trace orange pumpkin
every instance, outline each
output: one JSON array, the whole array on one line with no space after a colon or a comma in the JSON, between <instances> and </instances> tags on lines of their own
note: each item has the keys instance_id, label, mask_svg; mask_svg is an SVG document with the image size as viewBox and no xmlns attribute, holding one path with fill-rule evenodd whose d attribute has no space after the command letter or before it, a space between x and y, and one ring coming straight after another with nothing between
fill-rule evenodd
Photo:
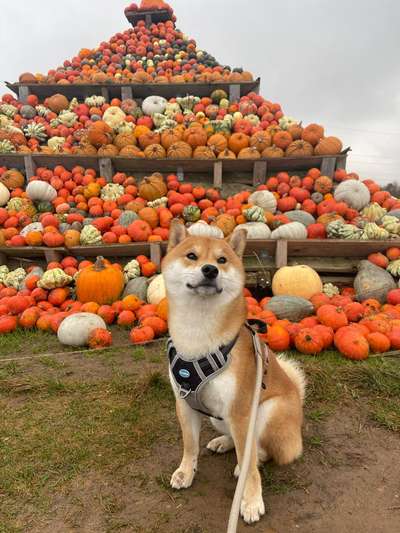
<instances>
[{"instance_id":1,"label":"orange pumpkin","mask_svg":"<svg viewBox=\"0 0 400 533\"><path fill-rule=\"evenodd\" d=\"M192 157L192 150L191 146L187 143L182 141L174 142L170 147L167 152L167 157L170 159L188 159Z\"/></svg>"},{"instance_id":2,"label":"orange pumpkin","mask_svg":"<svg viewBox=\"0 0 400 533\"><path fill-rule=\"evenodd\" d=\"M164 130L161 134L161 145L165 148L163 149L168 150L173 144L178 142L182 140L183 136L182 132L176 129L166 129L168 130Z\"/></svg>"},{"instance_id":3,"label":"orange pumpkin","mask_svg":"<svg viewBox=\"0 0 400 533\"><path fill-rule=\"evenodd\" d=\"M310 124L309 126L305 127L302 133L302 139L307 142L311 144L314 148L319 142L324 136L324 129L322 126L315 124Z\"/></svg>"},{"instance_id":4,"label":"orange pumpkin","mask_svg":"<svg viewBox=\"0 0 400 533\"><path fill-rule=\"evenodd\" d=\"M200 127L191 127L186 130L183 136L183 140L187 143L193 148L201 146L205 146L207 143L208 137L206 132L204 128Z\"/></svg>"},{"instance_id":5,"label":"orange pumpkin","mask_svg":"<svg viewBox=\"0 0 400 533\"><path fill-rule=\"evenodd\" d=\"M145 148L144 153L145 157L149 159L162 159L166 158L166 151L162 145L158 144L151 144Z\"/></svg>"},{"instance_id":6,"label":"orange pumpkin","mask_svg":"<svg viewBox=\"0 0 400 533\"><path fill-rule=\"evenodd\" d=\"M272 138L270 134L266 131L260 131L262 132L258 132L254 133L250 139L250 145L251 147L255 147L260 153L260 154L267 148L271 146L272 142Z\"/></svg>"},{"instance_id":7,"label":"orange pumpkin","mask_svg":"<svg viewBox=\"0 0 400 533\"><path fill-rule=\"evenodd\" d=\"M232 151L228 149L226 149L218 154L218 159L236 159L236 154Z\"/></svg>"},{"instance_id":8,"label":"orange pumpkin","mask_svg":"<svg viewBox=\"0 0 400 533\"><path fill-rule=\"evenodd\" d=\"M97 121L91 125L88 131L88 139L90 143L94 146L98 148L104 145L110 144L112 140L112 129L103 121Z\"/></svg>"},{"instance_id":9,"label":"orange pumpkin","mask_svg":"<svg viewBox=\"0 0 400 533\"><path fill-rule=\"evenodd\" d=\"M168 190L166 185L161 175L159 174L154 174L149 177L145 177L139 186L139 195L143 198L148 201L153 201L160 198L165 196Z\"/></svg>"},{"instance_id":10,"label":"orange pumpkin","mask_svg":"<svg viewBox=\"0 0 400 533\"><path fill-rule=\"evenodd\" d=\"M139 145L143 150L149 146L155 144L160 144L161 138L159 133L153 131L149 131L142 135L138 138L139 144Z\"/></svg>"},{"instance_id":11,"label":"orange pumpkin","mask_svg":"<svg viewBox=\"0 0 400 533\"><path fill-rule=\"evenodd\" d=\"M217 134L212 135L208 138L207 145L217 154L219 154L227 149L228 145L228 141L225 135L217 133Z\"/></svg>"},{"instance_id":12,"label":"orange pumpkin","mask_svg":"<svg viewBox=\"0 0 400 533\"><path fill-rule=\"evenodd\" d=\"M238 155L238 159L260 159L261 157L260 153L259 152L256 147L249 147L241 150Z\"/></svg>"},{"instance_id":13,"label":"orange pumpkin","mask_svg":"<svg viewBox=\"0 0 400 533\"><path fill-rule=\"evenodd\" d=\"M273 139L273 143L278 147L284 150L293 142L293 139L291 135L286 131L279 131L274 135Z\"/></svg>"},{"instance_id":14,"label":"orange pumpkin","mask_svg":"<svg viewBox=\"0 0 400 533\"><path fill-rule=\"evenodd\" d=\"M242 133L235 133L230 136L228 144L230 150L234 152L235 154L239 154L241 150L245 149L245 148L249 147L250 141L249 137L246 135Z\"/></svg>"},{"instance_id":15,"label":"orange pumpkin","mask_svg":"<svg viewBox=\"0 0 400 533\"><path fill-rule=\"evenodd\" d=\"M198 159L207 159L205 160L215 159L216 157L214 152L210 147L206 146L199 146L194 150L193 154L193 158Z\"/></svg>"},{"instance_id":16,"label":"orange pumpkin","mask_svg":"<svg viewBox=\"0 0 400 533\"><path fill-rule=\"evenodd\" d=\"M156 210L152 208L148 207L141 209L138 214L140 218L148 223L153 229L157 227L159 224L159 217Z\"/></svg>"}]
</instances>

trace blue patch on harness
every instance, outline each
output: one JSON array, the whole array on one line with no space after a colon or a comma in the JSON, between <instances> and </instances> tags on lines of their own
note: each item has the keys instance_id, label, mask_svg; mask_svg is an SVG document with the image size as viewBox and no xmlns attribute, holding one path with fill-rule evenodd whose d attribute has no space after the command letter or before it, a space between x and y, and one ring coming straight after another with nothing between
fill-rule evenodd
<instances>
[{"instance_id":1,"label":"blue patch on harness","mask_svg":"<svg viewBox=\"0 0 400 533\"><path fill-rule=\"evenodd\" d=\"M190 373L187 369L181 369L180 371L179 369L179 374L181 377L186 379L190 377L191 374Z\"/></svg>"}]
</instances>

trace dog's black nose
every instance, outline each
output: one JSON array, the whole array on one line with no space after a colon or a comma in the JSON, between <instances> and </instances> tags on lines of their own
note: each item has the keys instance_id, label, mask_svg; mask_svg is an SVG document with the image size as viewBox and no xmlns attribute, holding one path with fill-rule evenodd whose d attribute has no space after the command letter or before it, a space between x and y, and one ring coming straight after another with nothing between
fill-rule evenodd
<instances>
[{"instance_id":1,"label":"dog's black nose","mask_svg":"<svg viewBox=\"0 0 400 533\"><path fill-rule=\"evenodd\" d=\"M218 277L219 271L215 266L211 265L204 265L201 270L205 278L211 280L215 279Z\"/></svg>"}]
</instances>

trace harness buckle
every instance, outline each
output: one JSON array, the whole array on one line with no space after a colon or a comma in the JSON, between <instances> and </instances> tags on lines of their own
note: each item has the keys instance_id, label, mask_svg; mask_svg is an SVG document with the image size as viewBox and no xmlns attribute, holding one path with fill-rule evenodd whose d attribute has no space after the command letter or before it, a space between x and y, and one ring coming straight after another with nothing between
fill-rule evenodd
<instances>
[{"instance_id":1,"label":"harness buckle","mask_svg":"<svg viewBox=\"0 0 400 533\"><path fill-rule=\"evenodd\" d=\"M179 395L180 399L185 399L191 394L191 390L190 389L188 390L186 389L181 385L179 389Z\"/></svg>"}]
</instances>

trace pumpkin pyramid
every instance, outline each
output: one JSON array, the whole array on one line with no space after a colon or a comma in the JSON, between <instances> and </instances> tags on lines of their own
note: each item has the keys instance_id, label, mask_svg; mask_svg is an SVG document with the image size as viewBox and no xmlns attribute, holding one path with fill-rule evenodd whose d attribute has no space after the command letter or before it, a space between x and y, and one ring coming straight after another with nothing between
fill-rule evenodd
<instances>
[{"instance_id":1,"label":"pumpkin pyramid","mask_svg":"<svg viewBox=\"0 0 400 533\"><path fill-rule=\"evenodd\" d=\"M155 0L142 1L140 8L135 3L128 6L125 11L128 19L136 21L134 27L114 35L109 41L100 43L96 49L83 48L70 60L65 60L63 65L49 71L46 75L26 73L21 75L19 81L23 83L69 84L96 83L176 83L199 82L206 83L224 81L234 82L253 81L253 75L240 69L222 65L209 53L198 48L195 40L184 35L176 26L172 8L163 1ZM164 21L147 25L145 20L140 20L140 13L150 10L163 10L166 14Z\"/></svg>"}]
</instances>

